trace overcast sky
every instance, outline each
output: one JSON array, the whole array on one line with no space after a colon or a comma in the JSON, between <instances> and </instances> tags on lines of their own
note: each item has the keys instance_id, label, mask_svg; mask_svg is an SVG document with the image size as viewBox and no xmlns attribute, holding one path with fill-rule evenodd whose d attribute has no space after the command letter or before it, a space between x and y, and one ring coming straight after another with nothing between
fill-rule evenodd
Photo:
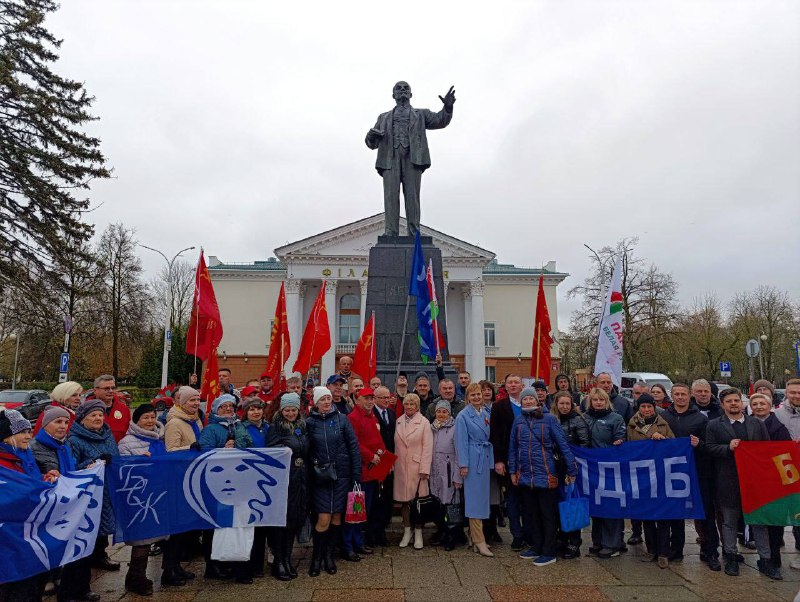
<instances>
[{"instance_id":1,"label":"overcast sky","mask_svg":"<svg viewBox=\"0 0 800 602\"><path fill-rule=\"evenodd\" d=\"M499 261L534 267L552 259L571 276L559 289L559 325L565 330L576 301L566 301L567 290L585 276L590 263L583 243L598 248L634 234L640 237L639 253L676 277L684 303L712 289L727 301L736 291L770 283L800 296L800 5L795 1L575 1L496 3L286 2L65 0L47 24L64 41L58 71L83 82L95 99L93 132L100 136L115 177L93 187L97 231L118 220L136 228L141 242L171 253L194 244L228 262L266 259L278 246L382 211L382 186L363 138L379 113L392 108L391 87L400 78L411 83L414 107L440 110L439 97L454 83L457 95L453 121L446 130L428 132L433 167L422 178L422 222L496 253ZM142 253L146 268L154 274L161 260Z\"/></svg>"}]
</instances>

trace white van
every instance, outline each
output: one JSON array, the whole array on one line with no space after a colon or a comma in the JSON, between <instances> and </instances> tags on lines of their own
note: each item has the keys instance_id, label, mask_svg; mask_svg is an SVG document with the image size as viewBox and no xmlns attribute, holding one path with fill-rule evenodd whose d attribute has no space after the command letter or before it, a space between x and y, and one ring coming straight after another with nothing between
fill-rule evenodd
<instances>
[{"instance_id":1,"label":"white van","mask_svg":"<svg viewBox=\"0 0 800 602\"><path fill-rule=\"evenodd\" d=\"M664 386L668 394L671 390L673 384L669 377L664 374L659 373L639 372L623 372L621 375L621 389L632 388L635 383L639 382L643 382L652 387L655 384L660 384Z\"/></svg>"}]
</instances>

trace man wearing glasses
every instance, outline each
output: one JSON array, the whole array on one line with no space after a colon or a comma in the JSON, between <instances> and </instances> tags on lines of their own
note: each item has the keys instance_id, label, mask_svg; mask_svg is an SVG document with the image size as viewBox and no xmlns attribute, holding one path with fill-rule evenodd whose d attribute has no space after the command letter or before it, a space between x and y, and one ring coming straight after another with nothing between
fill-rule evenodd
<instances>
[{"instance_id":1,"label":"man wearing glasses","mask_svg":"<svg viewBox=\"0 0 800 602\"><path fill-rule=\"evenodd\" d=\"M95 398L103 402L106 406L105 415L105 422L108 424L117 443L124 437L126 433L131 420L131 414L129 408L116 393L115 378L110 375L102 375L95 378L93 393Z\"/></svg>"}]
</instances>

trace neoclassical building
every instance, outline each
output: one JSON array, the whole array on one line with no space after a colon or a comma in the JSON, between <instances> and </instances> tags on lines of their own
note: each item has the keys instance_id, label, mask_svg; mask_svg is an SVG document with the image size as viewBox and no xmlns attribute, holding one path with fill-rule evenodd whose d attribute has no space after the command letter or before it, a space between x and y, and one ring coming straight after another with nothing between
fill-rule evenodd
<instances>
[{"instance_id":1,"label":"neoclassical building","mask_svg":"<svg viewBox=\"0 0 800 602\"><path fill-rule=\"evenodd\" d=\"M326 281L325 297L334 348L324 356L319 370L324 378L333 373L338 356L352 353L365 323L365 315L369 250L384 231L384 217L382 213L276 248L274 257L250 263L225 263L218 256L210 255L208 264L221 312L224 334L219 350L219 365L231 368L237 386L261 374L267 358L270 330L281 283L286 282L286 298L292 353L286 364L287 373L291 370L308 317L322 282ZM443 276L446 293L438 302L446 307L448 346L453 364L467 369L476 380L484 377L496 382L511 371L529 377L532 336L539 274L543 271L546 296L555 337L559 338L556 288L569 274L557 271L555 261L548 262L543 270L516 267L498 262L494 253L423 225L420 233L431 237L443 256ZM558 343L553 345L551 371L557 372L560 364Z\"/></svg>"}]
</instances>

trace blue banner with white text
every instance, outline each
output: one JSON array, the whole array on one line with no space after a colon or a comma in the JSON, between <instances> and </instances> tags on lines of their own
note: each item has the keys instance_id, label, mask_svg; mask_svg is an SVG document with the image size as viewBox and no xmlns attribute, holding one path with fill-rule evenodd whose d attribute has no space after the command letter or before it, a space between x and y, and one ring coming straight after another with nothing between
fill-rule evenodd
<instances>
[{"instance_id":1,"label":"blue banner with white text","mask_svg":"<svg viewBox=\"0 0 800 602\"><path fill-rule=\"evenodd\" d=\"M270 448L226 449L222 448L205 452L183 451L154 456L115 456L107 473L117 525L116 541L135 541L193 530L214 529L230 527L285 526L289 468L291 450L287 448Z\"/></svg>"},{"instance_id":2,"label":"blue banner with white text","mask_svg":"<svg viewBox=\"0 0 800 602\"><path fill-rule=\"evenodd\" d=\"M635 441L616 446L595 449L571 446L578 465L578 475L577 484L582 495L589 498L590 516L604 518L625 518L647 520L704 519L704 514L694 457L694 451L688 438Z\"/></svg>"}]
</instances>

